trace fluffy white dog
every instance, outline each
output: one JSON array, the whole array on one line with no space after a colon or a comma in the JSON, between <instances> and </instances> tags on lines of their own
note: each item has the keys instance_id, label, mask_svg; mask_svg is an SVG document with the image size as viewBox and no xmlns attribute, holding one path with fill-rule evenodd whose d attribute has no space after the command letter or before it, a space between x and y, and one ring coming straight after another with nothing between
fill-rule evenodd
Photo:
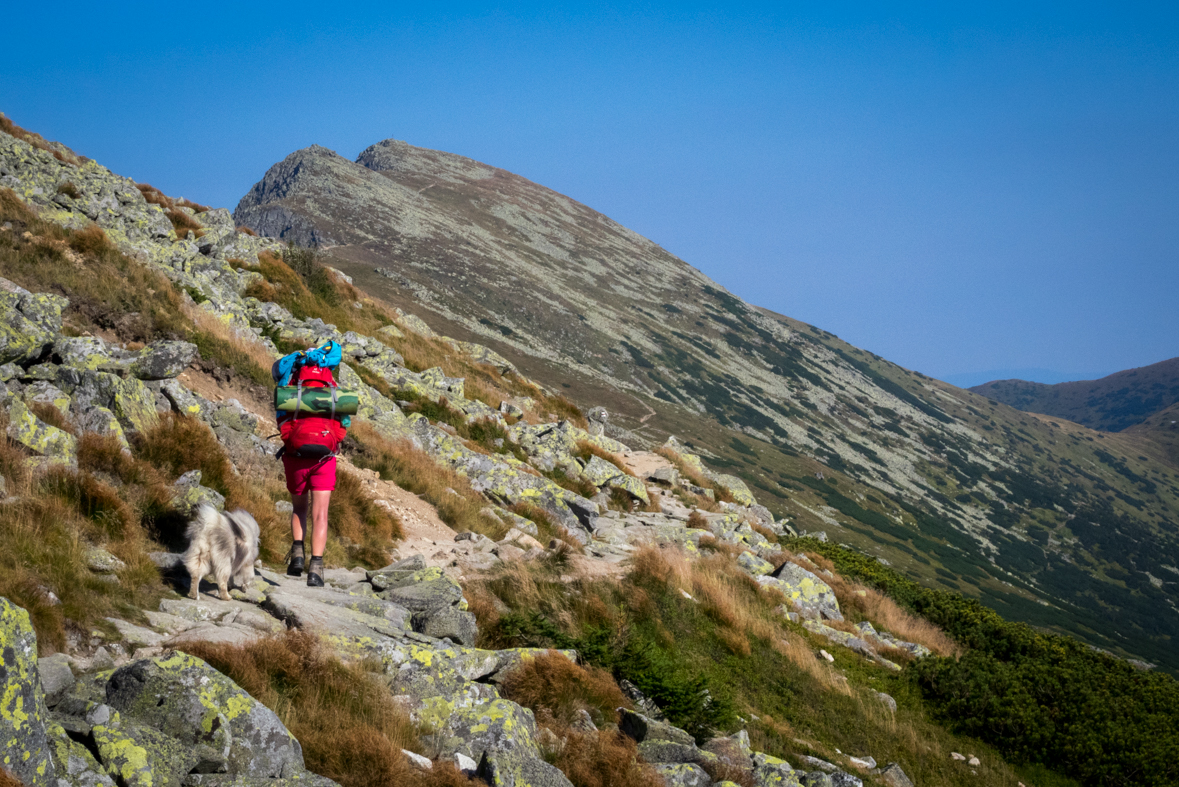
<instances>
[{"instance_id":1,"label":"fluffy white dog","mask_svg":"<svg viewBox=\"0 0 1179 787\"><path fill-rule=\"evenodd\" d=\"M240 509L225 514L208 505L201 505L185 532L190 544L182 559L191 579L189 596L197 600L200 580L207 574L213 573L222 600L230 600L228 589L230 583L243 589L254 575L254 563L259 553L259 526L250 514Z\"/></svg>"}]
</instances>

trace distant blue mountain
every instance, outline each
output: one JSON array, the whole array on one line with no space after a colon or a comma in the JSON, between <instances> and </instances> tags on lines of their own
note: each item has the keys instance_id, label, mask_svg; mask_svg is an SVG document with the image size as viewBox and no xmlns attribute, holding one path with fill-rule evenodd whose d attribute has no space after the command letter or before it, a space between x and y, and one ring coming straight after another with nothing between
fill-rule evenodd
<instances>
[{"instance_id":1,"label":"distant blue mountain","mask_svg":"<svg viewBox=\"0 0 1179 787\"><path fill-rule=\"evenodd\" d=\"M1033 382L1048 384L1086 380L1097 380L1114 372L1107 371L1070 373L1041 368L1022 368L1020 369L999 369L976 372L967 372L942 376L938 379L961 388L967 388L998 380L1018 379Z\"/></svg>"}]
</instances>

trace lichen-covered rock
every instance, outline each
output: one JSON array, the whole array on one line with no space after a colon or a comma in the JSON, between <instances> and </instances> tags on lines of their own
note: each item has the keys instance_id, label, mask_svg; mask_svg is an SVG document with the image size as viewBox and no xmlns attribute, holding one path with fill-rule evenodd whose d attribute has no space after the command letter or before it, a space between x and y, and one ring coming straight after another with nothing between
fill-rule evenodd
<instances>
[{"instance_id":1,"label":"lichen-covered rock","mask_svg":"<svg viewBox=\"0 0 1179 787\"><path fill-rule=\"evenodd\" d=\"M889 787L914 787L913 783L899 765L895 763L889 763L879 771L878 778Z\"/></svg>"},{"instance_id":2,"label":"lichen-covered rock","mask_svg":"<svg viewBox=\"0 0 1179 787\"><path fill-rule=\"evenodd\" d=\"M20 400L12 400L9 406L9 423L7 431L8 437L55 464L76 464L76 437L65 431L42 421Z\"/></svg>"},{"instance_id":3,"label":"lichen-covered rock","mask_svg":"<svg viewBox=\"0 0 1179 787\"><path fill-rule=\"evenodd\" d=\"M476 774L494 787L572 787L571 783L561 771L538 757L532 756L520 756L507 751L489 750L484 753Z\"/></svg>"},{"instance_id":4,"label":"lichen-covered rock","mask_svg":"<svg viewBox=\"0 0 1179 787\"><path fill-rule=\"evenodd\" d=\"M835 594L831 588L814 574L798 565L789 561L782 564L770 577L758 577L759 583L780 590L799 614L808 619L817 620L824 617L833 620L843 620Z\"/></svg>"},{"instance_id":5,"label":"lichen-covered rock","mask_svg":"<svg viewBox=\"0 0 1179 787\"><path fill-rule=\"evenodd\" d=\"M834 787L831 776L823 771L812 771L803 775L800 780L803 787Z\"/></svg>"},{"instance_id":6,"label":"lichen-covered rock","mask_svg":"<svg viewBox=\"0 0 1179 787\"><path fill-rule=\"evenodd\" d=\"M72 787L115 787L115 782L95 758L86 745L72 739L61 725L52 721L47 727L57 778L56 787L64 787L63 783Z\"/></svg>"},{"instance_id":7,"label":"lichen-covered rock","mask_svg":"<svg viewBox=\"0 0 1179 787\"><path fill-rule=\"evenodd\" d=\"M120 787L180 787L186 775L201 758L194 748L148 726L120 721L117 713L109 725L96 725L91 729L99 760L107 773L115 779Z\"/></svg>"},{"instance_id":8,"label":"lichen-covered rock","mask_svg":"<svg viewBox=\"0 0 1179 787\"><path fill-rule=\"evenodd\" d=\"M173 505L183 516L190 516L202 505L209 505L218 510L224 510L225 497L215 490L201 485L202 471L198 469L183 474L173 483Z\"/></svg>"},{"instance_id":9,"label":"lichen-covered rock","mask_svg":"<svg viewBox=\"0 0 1179 787\"><path fill-rule=\"evenodd\" d=\"M141 350L139 357L130 366L131 374L142 380L158 380L174 378L186 369L199 354L196 345L181 341L159 341Z\"/></svg>"},{"instance_id":10,"label":"lichen-covered rock","mask_svg":"<svg viewBox=\"0 0 1179 787\"><path fill-rule=\"evenodd\" d=\"M582 471L581 475L596 486L601 487L606 485L612 479L625 474L623 471L612 463L593 454Z\"/></svg>"},{"instance_id":11,"label":"lichen-covered rock","mask_svg":"<svg viewBox=\"0 0 1179 787\"><path fill-rule=\"evenodd\" d=\"M224 752L229 772L271 777L278 777L303 768L302 750L299 744L271 711L253 699L229 679L199 659L184 653L172 652L154 659L134 661L112 673L106 688L107 703L125 716L190 745L202 744Z\"/></svg>"},{"instance_id":12,"label":"lichen-covered rock","mask_svg":"<svg viewBox=\"0 0 1179 787\"><path fill-rule=\"evenodd\" d=\"M238 774L210 773L192 773L184 780L184 787L340 787L337 783L326 777L305 770L275 779Z\"/></svg>"},{"instance_id":13,"label":"lichen-covered rock","mask_svg":"<svg viewBox=\"0 0 1179 787\"><path fill-rule=\"evenodd\" d=\"M137 431L145 431L158 423L155 393L140 380L133 378L123 378L107 372L86 370L79 373L63 369L63 375L68 375L76 380L72 394L75 408L83 410L96 406L105 407L115 414L119 421L125 428Z\"/></svg>"},{"instance_id":14,"label":"lichen-covered rock","mask_svg":"<svg viewBox=\"0 0 1179 787\"><path fill-rule=\"evenodd\" d=\"M60 359L63 366L78 369L96 371L102 368L119 365L119 361L108 344L99 337L81 336L79 337L61 337L54 343L53 352Z\"/></svg>"},{"instance_id":15,"label":"lichen-covered rock","mask_svg":"<svg viewBox=\"0 0 1179 787\"><path fill-rule=\"evenodd\" d=\"M797 772L785 761L767 754L758 752L752 754L751 758L754 766L753 777L757 787L800 787L799 777Z\"/></svg>"},{"instance_id":16,"label":"lichen-covered rock","mask_svg":"<svg viewBox=\"0 0 1179 787\"><path fill-rule=\"evenodd\" d=\"M88 432L104 436L114 437L124 449L130 451L130 446L123 428L112 411L102 406L93 406L75 414L72 420L75 426L83 432Z\"/></svg>"},{"instance_id":17,"label":"lichen-covered rock","mask_svg":"<svg viewBox=\"0 0 1179 787\"><path fill-rule=\"evenodd\" d=\"M774 566L769 562L748 551L740 554L737 559L738 565L748 573L756 577L771 574L774 570Z\"/></svg>"},{"instance_id":18,"label":"lichen-covered rock","mask_svg":"<svg viewBox=\"0 0 1179 787\"><path fill-rule=\"evenodd\" d=\"M478 637L478 628L474 614L451 607L446 607L435 611L423 613L414 616L414 628L421 633L437 639L447 638L459 645L474 646Z\"/></svg>"},{"instance_id":19,"label":"lichen-covered rock","mask_svg":"<svg viewBox=\"0 0 1179 787\"><path fill-rule=\"evenodd\" d=\"M61 332L61 312L68 304L68 300L61 296L45 293L32 293L6 279L0 278L0 363L34 361L50 348Z\"/></svg>"},{"instance_id":20,"label":"lichen-covered rock","mask_svg":"<svg viewBox=\"0 0 1179 787\"><path fill-rule=\"evenodd\" d=\"M48 714L38 673L36 637L27 611L0 597L0 753L0 765L30 787L53 786L56 772L46 726Z\"/></svg>"},{"instance_id":21,"label":"lichen-covered rock","mask_svg":"<svg viewBox=\"0 0 1179 787\"><path fill-rule=\"evenodd\" d=\"M730 474L722 474L708 473L708 475L713 482L728 489L732 495L735 502L744 506L750 506L756 503L754 496L744 481L737 477Z\"/></svg>"},{"instance_id":22,"label":"lichen-covered rock","mask_svg":"<svg viewBox=\"0 0 1179 787\"><path fill-rule=\"evenodd\" d=\"M454 580L437 569L433 569L440 575L435 578L428 578L420 581L389 588L380 592L378 596L402 606L414 612L429 613L460 603L463 599L461 586ZM432 570L426 569L423 574Z\"/></svg>"},{"instance_id":23,"label":"lichen-covered rock","mask_svg":"<svg viewBox=\"0 0 1179 787\"><path fill-rule=\"evenodd\" d=\"M712 786L712 780L700 766L693 764L655 764L654 769L664 780L667 787L708 787Z\"/></svg>"},{"instance_id":24,"label":"lichen-covered rock","mask_svg":"<svg viewBox=\"0 0 1179 787\"><path fill-rule=\"evenodd\" d=\"M23 393L24 402L31 404L35 403L52 406L60 412L62 416L68 417L70 413L70 407L71 401L70 396L48 381L34 381L26 387Z\"/></svg>"}]
</instances>

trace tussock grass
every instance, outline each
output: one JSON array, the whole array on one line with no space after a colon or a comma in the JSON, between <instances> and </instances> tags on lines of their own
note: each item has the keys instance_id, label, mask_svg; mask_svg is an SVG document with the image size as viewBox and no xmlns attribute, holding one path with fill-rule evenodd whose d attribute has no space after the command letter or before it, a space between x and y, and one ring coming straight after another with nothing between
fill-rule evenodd
<instances>
[{"instance_id":1,"label":"tussock grass","mask_svg":"<svg viewBox=\"0 0 1179 787\"><path fill-rule=\"evenodd\" d=\"M430 456L406 441L391 441L384 438L371 425L358 420L351 426L349 445L356 445L350 460L358 466L376 471L382 479L394 482L400 487L420 496L436 508L440 519L457 532L478 532L498 540L508 529L502 525L494 523L479 513L488 505L483 497L472 489L467 478L436 463Z\"/></svg>"},{"instance_id":2,"label":"tussock grass","mask_svg":"<svg viewBox=\"0 0 1179 787\"><path fill-rule=\"evenodd\" d=\"M0 538L6 546L0 556L0 594L29 610L43 656L64 649L68 630L83 630L109 614L137 618L139 609L154 607L165 590L157 570L146 554L156 548L150 533L155 519L170 509L170 499L154 473L119 453L127 467L119 467L130 481L99 468L94 447L103 438L84 434L79 447L79 468L53 467L41 472L29 472L24 465L27 453L6 439L0 442L0 469L9 483L9 493L21 499L5 504L0 513ZM88 543L108 549L125 563L114 583L92 573L86 566L85 553Z\"/></svg>"},{"instance_id":3,"label":"tussock grass","mask_svg":"<svg viewBox=\"0 0 1179 787\"><path fill-rule=\"evenodd\" d=\"M580 710L586 711L597 726L617 723L617 707L632 707L609 672L599 668L579 666L561 654L550 651L524 663L506 676L500 688L503 696L533 710L539 726L553 732L558 743L545 753L550 761L566 774L575 787L657 787L663 782L653 770L639 762L635 743L615 730L588 732L571 728Z\"/></svg>"},{"instance_id":4,"label":"tussock grass","mask_svg":"<svg viewBox=\"0 0 1179 787\"><path fill-rule=\"evenodd\" d=\"M296 630L239 647L201 643L187 644L184 649L230 677L250 695L275 712L302 745L306 766L312 771L337 781L344 787L386 787L393 784L417 787L436 787L472 783L450 766L438 762L430 772L421 772L408 763L401 750L423 751L413 723L377 678L365 671L362 664L345 664L328 651L314 635Z\"/></svg>"},{"instance_id":5,"label":"tussock grass","mask_svg":"<svg viewBox=\"0 0 1179 787\"><path fill-rule=\"evenodd\" d=\"M596 725L617 722L617 708L632 706L610 674L600 668L579 666L561 653L550 651L525 662L504 677L501 687L502 695L537 712L546 711L554 722L567 725L575 721L579 710L587 711Z\"/></svg>"},{"instance_id":6,"label":"tussock grass","mask_svg":"<svg viewBox=\"0 0 1179 787\"><path fill-rule=\"evenodd\" d=\"M19 780L10 772L4 768L0 768L0 787L24 787L23 783Z\"/></svg>"}]
</instances>

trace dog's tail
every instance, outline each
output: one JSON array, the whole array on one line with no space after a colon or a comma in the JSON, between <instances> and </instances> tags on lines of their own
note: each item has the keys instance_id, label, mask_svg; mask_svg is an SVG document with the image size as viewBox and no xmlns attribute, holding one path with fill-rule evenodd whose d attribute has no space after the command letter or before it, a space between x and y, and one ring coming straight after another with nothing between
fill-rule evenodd
<instances>
[{"instance_id":1,"label":"dog's tail","mask_svg":"<svg viewBox=\"0 0 1179 787\"><path fill-rule=\"evenodd\" d=\"M196 536L206 528L216 523L219 514L213 507L207 504L201 504L198 508L194 517L187 527L186 534L187 539L191 543Z\"/></svg>"},{"instance_id":2,"label":"dog's tail","mask_svg":"<svg viewBox=\"0 0 1179 787\"><path fill-rule=\"evenodd\" d=\"M247 512L241 509L237 509L232 512L227 512L225 516L229 523L235 538L239 541L245 543L249 543L258 539L258 528L251 515ZM249 527L253 524L253 528Z\"/></svg>"}]
</instances>

